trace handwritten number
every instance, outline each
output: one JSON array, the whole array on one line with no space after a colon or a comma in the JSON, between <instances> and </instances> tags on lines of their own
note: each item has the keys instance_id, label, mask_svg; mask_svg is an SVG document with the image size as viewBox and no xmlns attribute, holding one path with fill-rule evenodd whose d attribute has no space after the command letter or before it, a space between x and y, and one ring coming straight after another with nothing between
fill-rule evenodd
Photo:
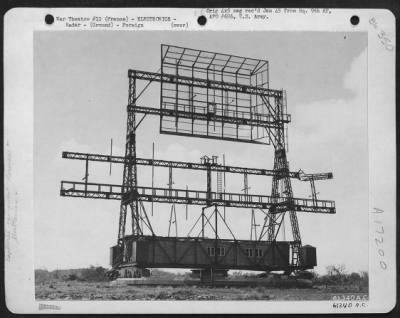
<instances>
[{"instance_id":1,"label":"handwritten number","mask_svg":"<svg viewBox=\"0 0 400 318\"><path fill-rule=\"evenodd\" d=\"M371 18L369 21L370 24L375 28L377 28L377 23L375 19L376 18Z\"/></svg>"},{"instance_id":2,"label":"handwritten number","mask_svg":"<svg viewBox=\"0 0 400 318\"><path fill-rule=\"evenodd\" d=\"M382 40L381 42L384 46L386 50L391 51L395 50L394 49L394 45L390 44L391 42L391 40L390 39L386 37L386 32L382 30L377 30L379 31L378 36L378 38ZM370 24L376 29L378 28L378 24L375 18L371 18L369 21ZM384 211L379 209L374 208L375 210L374 214L375 213L381 213Z\"/></svg>"},{"instance_id":3,"label":"handwritten number","mask_svg":"<svg viewBox=\"0 0 400 318\"><path fill-rule=\"evenodd\" d=\"M386 34L385 31L381 31L378 35L378 37L382 39Z\"/></svg>"},{"instance_id":4,"label":"handwritten number","mask_svg":"<svg viewBox=\"0 0 400 318\"><path fill-rule=\"evenodd\" d=\"M383 241L383 237L381 237L379 238L381 239L375 238L376 245L377 245L379 244L377 243L382 244L384 240Z\"/></svg>"}]
</instances>

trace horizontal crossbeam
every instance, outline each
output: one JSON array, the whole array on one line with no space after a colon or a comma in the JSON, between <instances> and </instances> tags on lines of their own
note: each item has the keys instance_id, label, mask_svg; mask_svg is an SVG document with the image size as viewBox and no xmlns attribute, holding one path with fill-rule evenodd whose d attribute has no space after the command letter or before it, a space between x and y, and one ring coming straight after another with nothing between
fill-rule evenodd
<instances>
[{"instance_id":1,"label":"horizontal crossbeam","mask_svg":"<svg viewBox=\"0 0 400 318\"><path fill-rule=\"evenodd\" d=\"M179 110L164 108L156 108L141 106L128 105L126 111L146 114L179 118L185 118L193 120L199 120L216 122L233 124L244 125L255 127L261 127L278 129L281 128L283 123L289 123L291 119L290 115L284 115L283 120L276 120L274 116L262 114L240 112L234 116L224 116L214 113L205 111L207 108L201 107L202 111L201 112L197 110L198 107L192 107L192 111L189 110L189 106L183 110Z\"/></svg>"},{"instance_id":2,"label":"horizontal crossbeam","mask_svg":"<svg viewBox=\"0 0 400 318\"><path fill-rule=\"evenodd\" d=\"M272 176L279 175L282 177L287 176L291 178L299 178L299 172L294 172L284 171L253 168L249 168L233 166L227 166L215 164L208 164L189 162L161 160L157 160L142 158L136 158L136 164L139 165L149 166L168 167L184 169L201 170L207 170L232 173ZM123 163L128 161L125 157L121 156L96 154L73 152L62 152L62 158L80 160L85 160L102 162Z\"/></svg>"},{"instance_id":3,"label":"horizontal crossbeam","mask_svg":"<svg viewBox=\"0 0 400 318\"><path fill-rule=\"evenodd\" d=\"M305 172L299 171L299 179L302 181L313 181L330 179L334 178L332 173L326 173L308 174L303 173Z\"/></svg>"},{"instance_id":4,"label":"horizontal crossbeam","mask_svg":"<svg viewBox=\"0 0 400 318\"><path fill-rule=\"evenodd\" d=\"M271 143L265 138L270 138L267 135L259 138L260 139L254 139L239 137L226 136L226 135L222 136L222 135L217 136L209 134L207 135L203 133L191 132L179 132L175 130L170 130L162 129L160 132L163 134L179 136L204 138L207 139L222 140L226 141L239 142L263 145L268 145Z\"/></svg>"},{"instance_id":5,"label":"horizontal crossbeam","mask_svg":"<svg viewBox=\"0 0 400 318\"><path fill-rule=\"evenodd\" d=\"M235 83L226 82L207 79L198 78L194 78L185 76L161 73L157 73L145 71L135 70L129 70L127 75L131 78L135 78L140 80L144 80L160 82L167 82L173 84L183 85L203 88L207 88L216 90L220 90L244 93L261 95L269 97L282 98L283 94L282 90L267 89L263 87L257 86L252 86Z\"/></svg>"},{"instance_id":6,"label":"horizontal crossbeam","mask_svg":"<svg viewBox=\"0 0 400 318\"><path fill-rule=\"evenodd\" d=\"M289 211L320 213L326 213L331 214L336 213L334 201L304 199L294 198L291 200L284 197L278 198L262 195L253 195L233 193L218 193L212 192L209 197L206 191L178 189L143 187L137 187L135 192L126 193L121 185L94 183L77 182L69 181L61 181L61 196L122 200L123 203L127 204L132 201L136 200L152 202L184 204L208 206L212 205L242 208L252 208L269 209L270 213L279 213Z\"/></svg>"}]
</instances>

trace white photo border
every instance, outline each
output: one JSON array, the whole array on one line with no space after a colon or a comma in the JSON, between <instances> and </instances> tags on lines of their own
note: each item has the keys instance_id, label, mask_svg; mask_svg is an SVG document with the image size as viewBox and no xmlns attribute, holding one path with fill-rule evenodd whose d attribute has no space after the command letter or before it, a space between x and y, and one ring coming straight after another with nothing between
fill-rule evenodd
<instances>
[{"instance_id":1,"label":"white photo border","mask_svg":"<svg viewBox=\"0 0 400 318\"><path fill-rule=\"evenodd\" d=\"M4 112L5 216L5 273L6 303L9 310L15 313L345 313L387 312L394 308L396 301L396 176L395 55L395 18L391 11L383 9L329 9L332 14L311 16L299 13L285 14L273 14L267 23L255 20L211 20L204 27L197 24L197 17L207 13L206 9L140 8L127 9L69 8L50 9L40 8L16 8L7 12L4 18ZM205 306L203 302L189 301L157 301L157 306L148 301L39 301L35 299L34 271L33 156L33 86L33 36L36 31L54 31L67 30L63 24L46 25L43 18L46 14L70 16L120 15L125 16L133 15L170 16L182 21L188 21L188 27L180 32L221 30L238 31L252 30L263 31L358 31L368 32L368 130L369 168L369 220L369 273L370 277L369 300L365 307L333 307L333 301L284 301L284 308L281 301L252 301L249 307L248 302L214 301ZM167 30L166 24L154 23L136 32L144 32L148 30ZM361 19L358 26L351 25L349 18L355 14Z\"/></svg>"}]
</instances>

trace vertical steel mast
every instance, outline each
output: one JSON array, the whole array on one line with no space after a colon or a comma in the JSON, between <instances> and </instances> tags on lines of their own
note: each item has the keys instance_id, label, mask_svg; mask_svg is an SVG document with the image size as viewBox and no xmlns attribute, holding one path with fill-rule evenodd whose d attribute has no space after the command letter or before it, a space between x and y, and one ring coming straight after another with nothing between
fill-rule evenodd
<instances>
[{"instance_id":1,"label":"vertical steel mast","mask_svg":"<svg viewBox=\"0 0 400 318\"><path fill-rule=\"evenodd\" d=\"M125 158L123 177L123 187L122 185L123 198L120 205L119 230L118 235L118 247L122 250L126 251L123 245L124 243L125 232L127 211L129 206L131 211L132 233L134 235L140 235L142 231L140 227L138 212L138 204L136 192L137 192L137 176L136 153L136 112L127 112L127 131L126 135ZM134 106L136 105L136 77L129 77L129 94L128 101L129 105Z\"/></svg>"},{"instance_id":2,"label":"vertical steel mast","mask_svg":"<svg viewBox=\"0 0 400 318\"><path fill-rule=\"evenodd\" d=\"M281 98L276 98L276 111L277 127L275 130L275 141L274 146L275 150L274 159L274 165L273 170L276 172L273 177L271 195L274 206L270 210L269 218L265 219L264 228L266 225L267 240L272 242L276 241L277 236L281 227L284 223L286 213L289 212L289 216L293 237L291 266L301 266L301 256L300 249L302 245L297 215L294 209L293 193L292 189L291 180L289 176L289 165L286 154L287 150L287 137L285 134L285 123L283 120L285 114L286 104L286 95L283 90ZM276 204L284 197L286 203L282 208Z\"/></svg>"}]
</instances>

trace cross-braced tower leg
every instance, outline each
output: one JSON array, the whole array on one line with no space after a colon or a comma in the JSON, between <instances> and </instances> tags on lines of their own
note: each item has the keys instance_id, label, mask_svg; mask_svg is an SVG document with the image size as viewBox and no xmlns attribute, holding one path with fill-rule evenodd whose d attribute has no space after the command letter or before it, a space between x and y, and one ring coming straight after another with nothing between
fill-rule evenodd
<instances>
[{"instance_id":1,"label":"cross-braced tower leg","mask_svg":"<svg viewBox=\"0 0 400 318\"><path fill-rule=\"evenodd\" d=\"M121 201L119 223L118 240L118 244L121 253L120 257L120 261L123 261L124 249L124 242L126 221L128 206L130 207L131 213L132 234L137 235L141 233L140 224L138 214L138 202L136 198L137 179L136 156L136 117L135 112L128 112L125 154L126 161L124 165L123 180L123 197ZM136 77L129 77L129 98L128 102L130 106L134 106L136 97Z\"/></svg>"},{"instance_id":2,"label":"cross-braced tower leg","mask_svg":"<svg viewBox=\"0 0 400 318\"><path fill-rule=\"evenodd\" d=\"M292 253L292 259L291 266L301 266L300 252L301 244L301 239L298 222L297 215L294 210L293 199L293 195L291 183L289 176L289 168L286 156L286 150L282 148L275 151L274 169L276 173L273 178L272 189L272 199L273 207L270 211L269 217L266 221L267 223L267 241L275 241L281 227L284 221L285 214L289 211L289 217L291 225L293 238Z\"/></svg>"},{"instance_id":3,"label":"cross-braced tower leg","mask_svg":"<svg viewBox=\"0 0 400 318\"><path fill-rule=\"evenodd\" d=\"M293 193L291 184L291 180L289 176L289 166L286 155L287 136L285 136L285 127L284 118L286 111L286 94L282 90L282 97L276 99L276 111L275 115L278 126L275 130L275 140L274 144L275 148L274 169L275 173L273 177L271 194L272 200L272 206L269 212L269 217L265 219L264 226L261 234L267 232L267 240L273 242L275 241L281 227L284 222L286 213L289 212L289 217L291 225L293 238L292 251L292 255L291 266L298 267L302 264L300 251L301 245L301 240L297 216L294 210Z\"/></svg>"},{"instance_id":4,"label":"cross-braced tower leg","mask_svg":"<svg viewBox=\"0 0 400 318\"><path fill-rule=\"evenodd\" d=\"M275 231L276 233L277 219L277 215L274 213L269 213L269 218L265 220L268 222L267 229L267 240L270 241L274 241L276 237ZM271 195L273 204L276 204L280 195L279 192L279 180L280 180L278 175L274 175L273 177ZM276 172L279 168L279 162L277 153L275 153L274 164L274 169Z\"/></svg>"}]
</instances>

